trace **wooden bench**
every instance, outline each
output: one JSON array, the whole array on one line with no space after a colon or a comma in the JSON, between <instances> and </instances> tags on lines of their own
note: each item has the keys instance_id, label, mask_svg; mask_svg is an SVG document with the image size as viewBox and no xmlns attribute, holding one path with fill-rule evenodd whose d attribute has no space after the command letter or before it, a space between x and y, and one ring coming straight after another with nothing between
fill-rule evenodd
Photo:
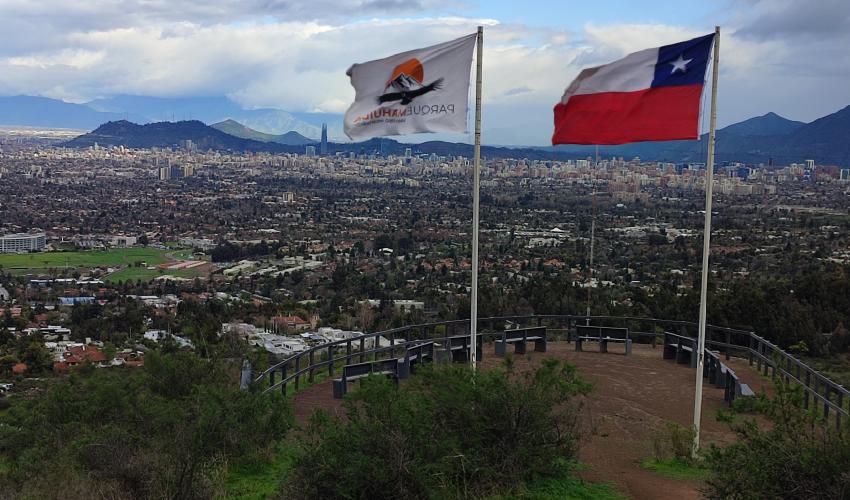
<instances>
[{"instance_id":1,"label":"wooden bench","mask_svg":"<svg viewBox=\"0 0 850 500\"><path fill-rule=\"evenodd\" d=\"M629 337L629 332L628 328L581 325L576 325L575 344L575 351L579 352L583 351L583 341L594 341L599 343L599 352L608 353L608 343L624 343L626 357L632 354L632 341Z\"/></svg>"},{"instance_id":2,"label":"wooden bench","mask_svg":"<svg viewBox=\"0 0 850 500\"><path fill-rule=\"evenodd\" d=\"M534 341L534 351L539 352L546 352L547 346L547 331L546 327L529 327L502 331L495 340L495 355L503 358L506 354L506 348L509 343L514 345L515 354L526 354L526 346L529 341Z\"/></svg>"},{"instance_id":3,"label":"wooden bench","mask_svg":"<svg viewBox=\"0 0 850 500\"><path fill-rule=\"evenodd\" d=\"M697 362L697 357L693 354L696 350L696 340L692 338L679 335L669 332L664 332L664 340L663 359L675 359L677 363L684 364L689 364L689 367L696 368Z\"/></svg>"},{"instance_id":4,"label":"wooden bench","mask_svg":"<svg viewBox=\"0 0 850 500\"><path fill-rule=\"evenodd\" d=\"M703 377L707 379L710 384L714 384L718 375L721 363L719 358L716 353L713 352L706 349L705 353L703 371Z\"/></svg>"},{"instance_id":5,"label":"wooden bench","mask_svg":"<svg viewBox=\"0 0 850 500\"><path fill-rule=\"evenodd\" d=\"M444 342L437 344L435 348L435 360L440 363L457 362L468 362L470 358L470 335L460 335L456 336L447 337ZM477 337L476 359L480 362L483 358L483 337L479 334Z\"/></svg>"},{"instance_id":6,"label":"wooden bench","mask_svg":"<svg viewBox=\"0 0 850 500\"><path fill-rule=\"evenodd\" d=\"M347 365L343 367L341 377L333 380L333 395L334 399L342 399L347 392L348 386L348 382L353 381L367 377L371 375L383 375L391 377L397 385L399 377L399 360L395 358L390 359Z\"/></svg>"},{"instance_id":7,"label":"wooden bench","mask_svg":"<svg viewBox=\"0 0 850 500\"><path fill-rule=\"evenodd\" d=\"M721 362L718 354L705 348L704 354L703 377L708 379L708 382L717 388L724 389L724 400L731 405L735 399L743 397L754 397L755 393L747 384L741 383L736 373L728 366ZM697 362L696 350L697 340L692 338L668 332L664 332L664 346L663 355L664 359L674 359L680 364L688 363L692 368L696 368Z\"/></svg>"},{"instance_id":8,"label":"wooden bench","mask_svg":"<svg viewBox=\"0 0 850 500\"><path fill-rule=\"evenodd\" d=\"M399 361L398 374L398 379L407 379L415 370L415 365L420 364L426 361L433 361L435 357L435 345L433 341L419 343L406 348L405 354L403 359Z\"/></svg>"},{"instance_id":9,"label":"wooden bench","mask_svg":"<svg viewBox=\"0 0 850 500\"><path fill-rule=\"evenodd\" d=\"M724 399L731 405L735 399L745 397L755 397L755 393L748 385L741 382L739 378L732 369L724 365L723 365L726 369L726 382L724 390Z\"/></svg>"}]
</instances>

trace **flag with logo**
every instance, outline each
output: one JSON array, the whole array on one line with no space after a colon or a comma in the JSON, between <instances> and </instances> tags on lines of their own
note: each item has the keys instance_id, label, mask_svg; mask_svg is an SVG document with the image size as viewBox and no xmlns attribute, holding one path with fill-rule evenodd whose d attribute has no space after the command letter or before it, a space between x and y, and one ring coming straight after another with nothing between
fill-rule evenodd
<instances>
[{"instance_id":1,"label":"flag with logo","mask_svg":"<svg viewBox=\"0 0 850 500\"><path fill-rule=\"evenodd\" d=\"M345 114L344 129L347 136L353 140L362 140L374 137L429 132L467 132L467 122L471 65L477 33L448 42L398 54L382 59L353 65L347 72L355 92L355 100Z\"/></svg>"},{"instance_id":2,"label":"flag with logo","mask_svg":"<svg viewBox=\"0 0 850 500\"><path fill-rule=\"evenodd\" d=\"M569 86L554 110L555 129L551 144L620 144L632 142L695 139L699 138L700 103L714 34L682 42L636 52L610 64L583 70Z\"/></svg>"}]
</instances>

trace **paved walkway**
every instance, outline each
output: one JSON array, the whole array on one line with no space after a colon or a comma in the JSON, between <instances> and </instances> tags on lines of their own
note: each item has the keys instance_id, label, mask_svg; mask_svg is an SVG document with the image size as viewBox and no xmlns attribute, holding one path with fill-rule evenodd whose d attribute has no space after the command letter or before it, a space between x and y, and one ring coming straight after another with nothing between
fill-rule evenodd
<instances>
[{"instance_id":1,"label":"paved walkway","mask_svg":"<svg viewBox=\"0 0 850 500\"><path fill-rule=\"evenodd\" d=\"M613 482L629 497L639 499L679 499L700 498L698 481L671 480L640 467L641 460L652 456L652 435L669 420L687 427L693 423L694 371L673 361L662 359L662 348L635 344L632 357L624 357L616 344L607 355L595 351L596 343L586 343L584 352L575 353L573 343L551 342L547 354L533 353L513 359L518 370L533 368L543 356L564 359L578 367L580 375L595 386L588 398L585 413L585 438L578 456L590 469L579 474L588 480ZM702 443L729 443L735 438L726 425L715 421L716 410L728 407L723 400L723 391L705 383L703 392ZM322 408L333 414L342 415L341 401L332 399L331 381L327 380L305 389L294 397L295 418L303 424L315 409ZM748 367L746 361L732 359L731 364L740 378L757 392L770 383ZM483 367L492 367L501 362L489 347L484 354Z\"/></svg>"}]
</instances>

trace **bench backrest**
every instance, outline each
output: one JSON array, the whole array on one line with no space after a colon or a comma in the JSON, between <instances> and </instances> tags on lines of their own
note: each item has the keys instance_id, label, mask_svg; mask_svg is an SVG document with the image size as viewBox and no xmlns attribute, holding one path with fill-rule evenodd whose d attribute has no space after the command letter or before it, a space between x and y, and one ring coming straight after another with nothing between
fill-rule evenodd
<instances>
[{"instance_id":1,"label":"bench backrest","mask_svg":"<svg viewBox=\"0 0 850 500\"><path fill-rule=\"evenodd\" d=\"M412 357L416 357L417 359L421 359L424 357L432 355L434 346L433 340L428 342L420 343L415 346L407 348L405 358L408 359Z\"/></svg>"},{"instance_id":2,"label":"bench backrest","mask_svg":"<svg viewBox=\"0 0 850 500\"><path fill-rule=\"evenodd\" d=\"M537 337L546 338L547 327L529 327L527 328L522 328L510 330L506 330L502 332L503 338L506 340L510 340L523 339L529 337Z\"/></svg>"},{"instance_id":3,"label":"bench backrest","mask_svg":"<svg viewBox=\"0 0 850 500\"><path fill-rule=\"evenodd\" d=\"M678 345L680 344L688 346L694 346L696 339L678 334L670 332L664 332L664 339L665 345Z\"/></svg>"},{"instance_id":4,"label":"bench backrest","mask_svg":"<svg viewBox=\"0 0 850 500\"><path fill-rule=\"evenodd\" d=\"M377 361L373 363L373 372L380 372L385 371L398 372L398 359L391 358L386 360Z\"/></svg>"},{"instance_id":5,"label":"bench backrest","mask_svg":"<svg viewBox=\"0 0 850 500\"><path fill-rule=\"evenodd\" d=\"M347 378L357 376L364 375L372 372L372 362L366 362L362 363L343 366L343 378Z\"/></svg>"},{"instance_id":6,"label":"bench backrest","mask_svg":"<svg viewBox=\"0 0 850 500\"><path fill-rule=\"evenodd\" d=\"M577 333L579 337L596 337L601 338L606 337L610 338L625 339L629 339L629 332L628 328L585 325L576 325Z\"/></svg>"},{"instance_id":7,"label":"bench backrest","mask_svg":"<svg viewBox=\"0 0 850 500\"><path fill-rule=\"evenodd\" d=\"M471 338L467 335L463 335L457 336L448 337L448 344L449 348L454 347L464 347L468 346Z\"/></svg>"}]
</instances>

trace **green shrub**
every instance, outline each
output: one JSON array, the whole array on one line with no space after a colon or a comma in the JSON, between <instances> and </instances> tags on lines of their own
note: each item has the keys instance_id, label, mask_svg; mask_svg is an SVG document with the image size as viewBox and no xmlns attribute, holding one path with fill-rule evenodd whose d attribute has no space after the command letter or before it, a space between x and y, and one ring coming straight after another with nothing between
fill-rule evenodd
<instances>
[{"instance_id":1,"label":"green shrub","mask_svg":"<svg viewBox=\"0 0 850 500\"><path fill-rule=\"evenodd\" d=\"M465 498L509 491L536 475L556 472L557 464L574 457L578 447L580 403L574 397L588 392L589 386L580 380L573 366L547 359L536 371L518 375L504 368L481 371L475 374L465 367L453 366L423 369L399 389L384 378L369 378L345 401L346 419L333 418L322 412L314 414L302 440L302 453L282 493L284 498Z\"/></svg>"},{"instance_id":2,"label":"green shrub","mask_svg":"<svg viewBox=\"0 0 850 500\"><path fill-rule=\"evenodd\" d=\"M291 423L288 408L281 395L260 396L240 391L227 366L186 353L159 355L152 353L146 357L144 368L88 369L77 371L69 379L56 381L41 395L28 399L17 399L10 409L0 415L0 454L9 460L8 480L0 486L0 497L49 498L209 498L216 492L228 461L256 452L283 436Z\"/></svg>"},{"instance_id":3,"label":"green shrub","mask_svg":"<svg viewBox=\"0 0 850 500\"><path fill-rule=\"evenodd\" d=\"M684 464L691 464L692 460L692 448L695 435L695 430L691 427L686 427L674 422L666 422L663 428L653 434L652 442L654 455L656 461L662 462L670 460L674 460Z\"/></svg>"},{"instance_id":4,"label":"green shrub","mask_svg":"<svg viewBox=\"0 0 850 500\"><path fill-rule=\"evenodd\" d=\"M787 386L781 380L777 382L776 396L772 399L762 398L763 404L758 405L769 422L762 428L752 419L731 421L740 441L725 448L712 447L707 454L707 462L710 472L706 481L706 496L710 498L763 499L831 499L850 498L850 435L847 429L837 431L831 426L823 426L817 417L801 409L802 391L800 387Z\"/></svg>"}]
</instances>

